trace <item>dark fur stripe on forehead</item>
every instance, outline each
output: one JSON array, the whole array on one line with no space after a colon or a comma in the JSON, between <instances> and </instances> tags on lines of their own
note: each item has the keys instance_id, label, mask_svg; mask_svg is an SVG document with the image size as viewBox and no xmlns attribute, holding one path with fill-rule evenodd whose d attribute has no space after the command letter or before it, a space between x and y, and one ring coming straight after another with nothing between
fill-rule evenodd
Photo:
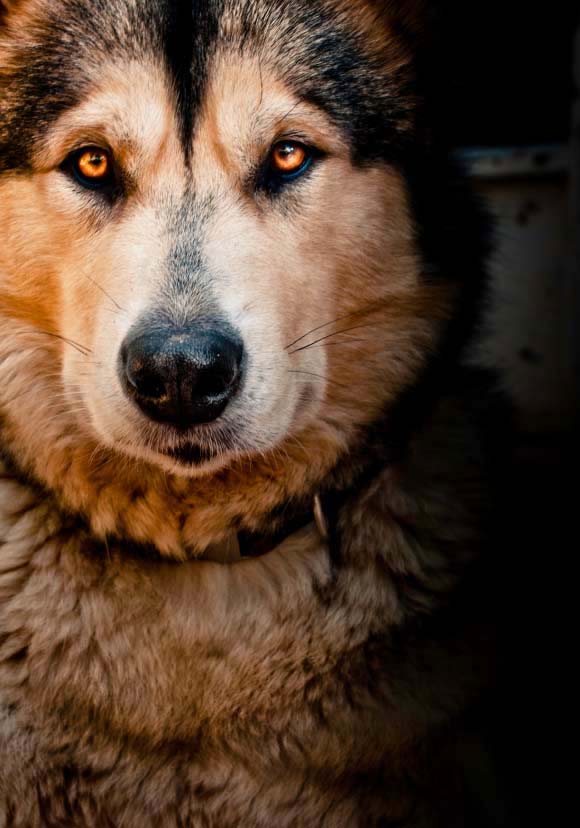
<instances>
[{"instance_id":1,"label":"dark fur stripe on forehead","mask_svg":"<svg viewBox=\"0 0 580 828\"><path fill-rule=\"evenodd\" d=\"M167 65L173 81L177 98L177 107L184 150L187 158L190 151L195 114L201 104L207 80L208 64L219 35L219 23L222 10L222 0L168 0L164 30L162 36Z\"/></svg>"}]
</instances>

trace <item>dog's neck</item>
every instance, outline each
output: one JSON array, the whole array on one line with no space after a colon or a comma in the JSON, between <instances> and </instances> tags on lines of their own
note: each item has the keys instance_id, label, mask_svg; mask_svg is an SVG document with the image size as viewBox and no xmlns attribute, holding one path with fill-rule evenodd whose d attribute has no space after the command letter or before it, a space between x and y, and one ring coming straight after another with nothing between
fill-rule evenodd
<instances>
[{"instance_id":1,"label":"dog's neck","mask_svg":"<svg viewBox=\"0 0 580 828\"><path fill-rule=\"evenodd\" d=\"M104 452L95 460L96 447L69 440L65 447L52 446L34 457L16 454L13 447L22 448L14 440L9 423L3 427L6 448L3 453L17 473L39 488L41 495L55 499L60 509L87 523L95 537L101 539L114 538L135 544L153 547L160 554L178 558L212 555L229 544L234 533L277 536L314 515L314 500L323 482L334 467L336 446L321 444L320 435L305 438L292 454L270 464L267 457L248 464L241 462L210 477L189 479L167 474L153 467Z\"/></svg>"},{"instance_id":2,"label":"dog's neck","mask_svg":"<svg viewBox=\"0 0 580 828\"><path fill-rule=\"evenodd\" d=\"M16 446L9 422L4 424L0 453L15 474L38 488L41 496L54 499L60 510L70 514L71 519L85 522L97 539L127 542L135 553L162 555L180 559L198 557L224 563L265 554L309 523L315 524L321 536L333 544L340 505L394 458L387 457L384 436L385 423L381 421L361 430L350 446L337 442L335 434L320 427L302 436L300 442L288 446L282 463L279 455L233 466L207 478L182 478L166 474L158 469L105 452L95 461L96 448L70 435L63 446L56 442L37 446L33 456L24 451L20 458L5 446Z\"/></svg>"}]
</instances>

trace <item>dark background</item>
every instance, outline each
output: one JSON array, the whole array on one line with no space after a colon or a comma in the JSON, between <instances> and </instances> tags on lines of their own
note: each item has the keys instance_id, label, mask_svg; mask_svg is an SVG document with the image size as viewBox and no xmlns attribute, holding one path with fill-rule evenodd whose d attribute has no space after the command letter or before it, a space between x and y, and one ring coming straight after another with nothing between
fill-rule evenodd
<instances>
[{"instance_id":1,"label":"dark background","mask_svg":"<svg viewBox=\"0 0 580 828\"><path fill-rule=\"evenodd\" d=\"M580 510L578 423L550 434L528 434L521 430L515 434L513 473L505 506L511 522L504 530L509 543L497 573L497 591L489 600L500 604L501 671L495 700L484 719L484 730L498 771L496 794L505 811L490 808L494 815L474 815L470 828L486 825L558 828L578 819L574 800L577 787L574 726L576 702L572 699L571 680L578 645L574 636L576 594L574 566L580 547L575 518ZM572 122L574 33L580 22L580 3L503 1L499 0L438 0L442 48L441 60L446 82L448 136L455 147L502 147L568 143Z\"/></svg>"},{"instance_id":2,"label":"dark background","mask_svg":"<svg viewBox=\"0 0 580 828\"><path fill-rule=\"evenodd\" d=\"M556 0L529 1L511 0L438 0L438 13L449 92L458 105L450 110L450 132L456 144L476 146L536 144L567 140L570 127L570 103L572 92L573 33L580 18L580 4L577 0L567 3Z\"/></svg>"}]
</instances>

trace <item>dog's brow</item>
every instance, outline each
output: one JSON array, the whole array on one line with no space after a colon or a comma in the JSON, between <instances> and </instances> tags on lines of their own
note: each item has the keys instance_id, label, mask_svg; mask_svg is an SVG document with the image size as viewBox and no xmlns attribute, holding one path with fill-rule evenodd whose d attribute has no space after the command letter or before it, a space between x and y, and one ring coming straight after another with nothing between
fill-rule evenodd
<instances>
[{"instance_id":1,"label":"dog's brow","mask_svg":"<svg viewBox=\"0 0 580 828\"><path fill-rule=\"evenodd\" d=\"M279 119L278 124L281 127L303 102L304 103L306 102L302 99L293 105L291 109L283 116Z\"/></svg>"}]
</instances>

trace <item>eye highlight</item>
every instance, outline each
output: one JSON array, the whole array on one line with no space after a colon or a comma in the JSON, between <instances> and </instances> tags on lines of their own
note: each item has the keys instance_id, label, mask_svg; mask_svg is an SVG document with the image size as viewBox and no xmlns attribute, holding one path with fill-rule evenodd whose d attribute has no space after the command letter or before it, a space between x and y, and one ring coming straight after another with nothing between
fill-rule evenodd
<instances>
[{"instance_id":1,"label":"eye highlight","mask_svg":"<svg viewBox=\"0 0 580 828\"><path fill-rule=\"evenodd\" d=\"M64 164L77 182L86 189L95 190L102 190L111 187L115 181L115 173L113 160L110 152L96 146L82 147L70 155Z\"/></svg>"},{"instance_id":2,"label":"eye highlight","mask_svg":"<svg viewBox=\"0 0 580 828\"><path fill-rule=\"evenodd\" d=\"M273 147L271 158L271 164L274 171L287 178L295 178L305 172L312 162L312 156L304 145L295 142L285 141L277 144Z\"/></svg>"}]
</instances>

